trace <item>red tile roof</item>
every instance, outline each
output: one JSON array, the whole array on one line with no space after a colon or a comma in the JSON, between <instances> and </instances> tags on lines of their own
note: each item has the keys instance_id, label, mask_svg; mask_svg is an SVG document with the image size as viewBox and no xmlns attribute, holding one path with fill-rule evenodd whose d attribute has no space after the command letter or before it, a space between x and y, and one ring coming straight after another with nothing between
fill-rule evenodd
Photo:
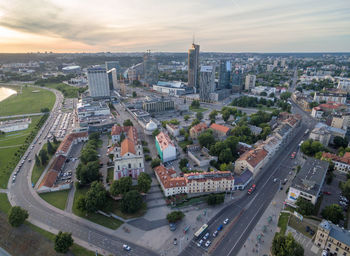
<instances>
[{"instance_id":1,"label":"red tile roof","mask_svg":"<svg viewBox=\"0 0 350 256\"><path fill-rule=\"evenodd\" d=\"M73 141L77 139L78 138L88 137L88 132L79 132L77 133L73 133L66 135L64 139L61 143L57 150L57 152L60 152L67 153Z\"/></svg>"},{"instance_id":2,"label":"red tile roof","mask_svg":"<svg viewBox=\"0 0 350 256\"><path fill-rule=\"evenodd\" d=\"M61 171L64 164L66 160L66 157L65 157L61 155L59 155L59 156L55 158L51 165L49 169L52 170L57 171Z\"/></svg>"},{"instance_id":3,"label":"red tile roof","mask_svg":"<svg viewBox=\"0 0 350 256\"><path fill-rule=\"evenodd\" d=\"M162 165L155 167L154 170L156 174L159 178L164 187L165 188L184 187L186 186L187 182L185 178L183 177L172 177L172 175L176 174L176 171L172 169L168 169L166 168Z\"/></svg>"},{"instance_id":4,"label":"red tile roof","mask_svg":"<svg viewBox=\"0 0 350 256\"><path fill-rule=\"evenodd\" d=\"M125 133L126 136L131 139L135 142L137 142L138 138L137 131L135 127L131 126L124 126L114 125L112 128L111 135L121 135L119 134Z\"/></svg>"},{"instance_id":5,"label":"red tile roof","mask_svg":"<svg viewBox=\"0 0 350 256\"><path fill-rule=\"evenodd\" d=\"M230 128L225 126L214 123L210 125L210 129L211 128L220 132L227 134L230 129Z\"/></svg>"},{"instance_id":6,"label":"red tile roof","mask_svg":"<svg viewBox=\"0 0 350 256\"><path fill-rule=\"evenodd\" d=\"M253 149L244 153L237 161L247 161L252 167L256 167L267 155L268 153L265 149L261 148L256 148L258 149Z\"/></svg>"},{"instance_id":7,"label":"red tile roof","mask_svg":"<svg viewBox=\"0 0 350 256\"><path fill-rule=\"evenodd\" d=\"M39 186L39 188L44 187L42 186L49 187L53 187L53 185L54 185L56 181L58 176L58 172L53 170L49 170L45 175L42 181Z\"/></svg>"},{"instance_id":8,"label":"red tile roof","mask_svg":"<svg viewBox=\"0 0 350 256\"><path fill-rule=\"evenodd\" d=\"M207 125L203 122L201 123L200 123L192 127L191 130L197 132L201 132L207 129Z\"/></svg>"},{"instance_id":9,"label":"red tile roof","mask_svg":"<svg viewBox=\"0 0 350 256\"><path fill-rule=\"evenodd\" d=\"M322 158L326 159L330 159L335 161L338 162L344 163L350 165L350 153L348 152L345 153L343 157L338 156L334 154L326 152L325 151L322 155Z\"/></svg>"},{"instance_id":10,"label":"red tile roof","mask_svg":"<svg viewBox=\"0 0 350 256\"><path fill-rule=\"evenodd\" d=\"M130 138L126 138L122 141L121 146L121 156L123 156L127 153L129 153L136 154L135 145L133 141Z\"/></svg>"},{"instance_id":11,"label":"red tile roof","mask_svg":"<svg viewBox=\"0 0 350 256\"><path fill-rule=\"evenodd\" d=\"M169 146L170 144L170 146L174 146L174 145L169 136L163 132L161 132L156 136L156 140L157 140L159 145L161 148L161 150L163 150Z\"/></svg>"}]
</instances>

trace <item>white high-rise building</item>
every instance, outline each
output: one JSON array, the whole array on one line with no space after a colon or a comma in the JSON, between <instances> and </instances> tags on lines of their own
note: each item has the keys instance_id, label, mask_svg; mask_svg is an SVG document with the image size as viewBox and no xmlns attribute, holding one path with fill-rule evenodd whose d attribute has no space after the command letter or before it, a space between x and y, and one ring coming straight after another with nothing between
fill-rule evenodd
<instances>
[{"instance_id":1,"label":"white high-rise building","mask_svg":"<svg viewBox=\"0 0 350 256\"><path fill-rule=\"evenodd\" d=\"M105 97L109 97L110 95L110 89L109 85L108 76L105 66L93 66L95 67L88 68L87 71L88 82L89 88L90 96L94 98Z\"/></svg>"},{"instance_id":2,"label":"white high-rise building","mask_svg":"<svg viewBox=\"0 0 350 256\"><path fill-rule=\"evenodd\" d=\"M199 91L200 100L205 101L210 101L210 93L214 92L215 90L215 67L211 66L201 66L200 72L200 76Z\"/></svg>"},{"instance_id":3,"label":"white high-rise building","mask_svg":"<svg viewBox=\"0 0 350 256\"><path fill-rule=\"evenodd\" d=\"M255 87L256 80L256 76L254 75L248 75L246 76L245 85L245 90L250 90Z\"/></svg>"}]
</instances>

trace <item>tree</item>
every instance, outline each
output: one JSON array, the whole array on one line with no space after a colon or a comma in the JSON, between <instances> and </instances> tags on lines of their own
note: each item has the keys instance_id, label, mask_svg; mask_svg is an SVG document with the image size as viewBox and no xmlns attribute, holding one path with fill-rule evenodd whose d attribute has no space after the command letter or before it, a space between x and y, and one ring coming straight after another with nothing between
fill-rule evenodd
<instances>
[{"instance_id":1,"label":"tree","mask_svg":"<svg viewBox=\"0 0 350 256\"><path fill-rule=\"evenodd\" d=\"M83 212L86 212L87 211L86 206L86 197L81 195L81 196L78 197L77 202L77 209L78 209ZM78 182L77 184L79 184Z\"/></svg>"},{"instance_id":2,"label":"tree","mask_svg":"<svg viewBox=\"0 0 350 256\"><path fill-rule=\"evenodd\" d=\"M49 158L48 159L47 151L44 149L42 149L39 153L40 158L42 166L43 164L44 166L47 162Z\"/></svg>"},{"instance_id":3,"label":"tree","mask_svg":"<svg viewBox=\"0 0 350 256\"><path fill-rule=\"evenodd\" d=\"M184 118L185 121L188 121L190 117L189 115L185 115Z\"/></svg>"},{"instance_id":4,"label":"tree","mask_svg":"<svg viewBox=\"0 0 350 256\"><path fill-rule=\"evenodd\" d=\"M302 246L297 242L295 240L291 233L290 233L286 236L280 233L276 233L272 243L272 247L271 251L274 256L303 256L304 254L304 250Z\"/></svg>"},{"instance_id":5,"label":"tree","mask_svg":"<svg viewBox=\"0 0 350 256\"><path fill-rule=\"evenodd\" d=\"M344 219L343 210L340 206L336 204L331 204L333 205L329 205L324 208L321 213L322 217L326 219L327 220L329 220L335 224L338 224L340 220L342 220Z\"/></svg>"},{"instance_id":6,"label":"tree","mask_svg":"<svg viewBox=\"0 0 350 256\"><path fill-rule=\"evenodd\" d=\"M207 130L198 136L198 140L200 145L203 147L209 148L211 145L215 143L215 138L211 130Z\"/></svg>"},{"instance_id":7,"label":"tree","mask_svg":"<svg viewBox=\"0 0 350 256\"><path fill-rule=\"evenodd\" d=\"M333 140L333 143L337 149L338 148L343 147L343 148L347 147L348 143L347 139L345 138L343 138L339 136L335 136Z\"/></svg>"},{"instance_id":8,"label":"tree","mask_svg":"<svg viewBox=\"0 0 350 256\"><path fill-rule=\"evenodd\" d=\"M58 143L57 138L53 135L53 142L56 146Z\"/></svg>"},{"instance_id":9,"label":"tree","mask_svg":"<svg viewBox=\"0 0 350 256\"><path fill-rule=\"evenodd\" d=\"M260 96L267 96L267 93L266 92L262 92L261 91Z\"/></svg>"},{"instance_id":10,"label":"tree","mask_svg":"<svg viewBox=\"0 0 350 256\"><path fill-rule=\"evenodd\" d=\"M224 202L225 195L223 194L210 194L207 199L208 206L209 205L213 205L220 204Z\"/></svg>"},{"instance_id":11,"label":"tree","mask_svg":"<svg viewBox=\"0 0 350 256\"><path fill-rule=\"evenodd\" d=\"M16 227L18 227L24 223L24 222L29 216L28 212L24 209L18 206L13 206L10 210L8 218L8 220L11 226Z\"/></svg>"},{"instance_id":12,"label":"tree","mask_svg":"<svg viewBox=\"0 0 350 256\"><path fill-rule=\"evenodd\" d=\"M283 92L285 93L281 93L280 98L282 100L288 100L291 96L291 92Z\"/></svg>"},{"instance_id":13,"label":"tree","mask_svg":"<svg viewBox=\"0 0 350 256\"><path fill-rule=\"evenodd\" d=\"M130 177L123 177L118 180L114 180L111 185L110 191L111 195L116 196L120 194L124 194L131 190L132 184L132 178Z\"/></svg>"},{"instance_id":14,"label":"tree","mask_svg":"<svg viewBox=\"0 0 350 256\"><path fill-rule=\"evenodd\" d=\"M138 191L142 193L147 193L151 187L152 180L150 176L146 173L141 173L138 178Z\"/></svg>"},{"instance_id":15,"label":"tree","mask_svg":"<svg viewBox=\"0 0 350 256\"><path fill-rule=\"evenodd\" d=\"M133 126L133 124L131 120L129 119L128 119L123 122L123 126Z\"/></svg>"},{"instance_id":16,"label":"tree","mask_svg":"<svg viewBox=\"0 0 350 256\"><path fill-rule=\"evenodd\" d=\"M188 159L184 158L182 158L179 162L179 168L181 169L187 166L188 162Z\"/></svg>"},{"instance_id":17,"label":"tree","mask_svg":"<svg viewBox=\"0 0 350 256\"><path fill-rule=\"evenodd\" d=\"M301 197L298 197L296 204L298 207L298 212L303 215L312 215L314 211L314 205L309 201Z\"/></svg>"},{"instance_id":18,"label":"tree","mask_svg":"<svg viewBox=\"0 0 350 256\"><path fill-rule=\"evenodd\" d=\"M209 119L214 120L215 120L218 113L218 111L216 110L215 110L211 111L211 113L209 115Z\"/></svg>"},{"instance_id":19,"label":"tree","mask_svg":"<svg viewBox=\"0 0 350 256\"><path fill-rule=\"evenodd\" d=\"M196 117L198 120L202 120L203 118L203 113L201 112L197 112L196 115Z\"/></svg>"},{"instance_id":20,"label":"tree","mask_svg":"<svg viewBox=\"0 0 350 256\"><path fill-rule=\"evenodd\" d=\"M127 192L123 197L121 201L121 208L124 213L134 213L138 211L142 206L143 202L142 197L139 192L135 191L137 190L134 190Z\"/></svg>"},{"instance_id":21,"label":"tree","mask_svg":"<svg viewBox=\"0 0 350 256\"><path fill-rule=\"evenodd\" d=\"M225 148L224 150L220 152L219 157L219 161L223 163L227 163L231 161L232 161L232 153L230 148Z\"/></svg>"},{"instance_id":22,"label":"tree","mask_svg":"<svg viewBox=\"0 0 350 256\"><path fill-rule=\"evenodd\" d=\"M193 100L191 103L191 107L195 108L199 108L200 106L200 101L198 100Z\"/></svg>"},{"instance_id":23,"label":"tree","mask_svg":"<svg viewBox=\"0 0 350 256\"><path fill-rule=\"evenodd\" d=\"M340 183L340 187L342 191L342 193L349 201L350 199L350 179L346 179L348 180L345 182Z\"/></svg>"},{"instance_id":24,"label":"tree","mask_svg":"<svg viewBox=\"0 0 350 256\"><path fill-rule=\"evenodd\" d=\"M91 186L86 195L84 200L85 200L85 211L89 213L96 212L96 211L104 208L106 203L107 197L107 192L101 182L94 181L91 185ZM80 206L83 210L84 208L84 207ZM80 205L83 202L79 202Z\"/></svg>"},{"instance_id":25,"label":"tree","mask_svg":"<svg viewBox=\"0 0 350 256\"><path fill-rule=\"evenodd\" d=\"M132 97L135 98L137 97L137 94L134 90L132 93Z\"/></svg>"},{"instance_id":26,"label":"tree","mask_svg":"<svg viewBox=\"0 0 350 256\"><path fill-rule=\"evenodd\" d=\"M71 233L64 233L61 231L60 230L57 236L56 234L55 240L55 244L54 248L56 252L61 253L67 253L69 249L73 244L74 241Z\"/></svg>"},{"instance_id":27,"label":"tree","mask_svg":"<svg viewBox=\"0 0 350 256\"><path fill-rule=\"evenodd\" d=\"M37 154L35 154L35 165L40 166L41 164L40 160Z\"/></svg>"},{"instance_id":28,"label":"tree","mask_svg":"<svg viewBox=\"0 0 350 256\"><path fill-rule=\"evenodd\" d=\"M47 108L41 108L41 112L44 113L50 112L49 108L45 107Z\"/></svg>"},{"instance_id":29,"label":"tree","mask_svg":"<svg viewBox=\"0 0 350 256\"><path fill-rule=\"evenodd\" d=\"M47 150L50 155L53 155L55 152L55 148L54 148L49 140L47 140Z\"/></svg>"},{"instance_id":30,"label":"tree","mask_svg":"<svg viewBox=\"0 0 350 256\"><path fill-rule=\"evenodd\" d=\"M222 113L222 117L225 122L229 120L227 119L229 119L231 114L229 110L227 109L225 109Z\"/></svg>"},{"instance_id":31,"label":"tree","mask_svg":"<svg viewBox=\"0 0 350 256\"><path fill-rule=\"evenodd\" d=\"M99 171L99 162L97 161L93 161L95 162L87 162L87 164L84 164L80 163L77 168L77 178L80 182L82 184L88 184L94 181L99 180L100 176Z\"/></svg>"},{"instance_id":32,"label":"tree","mask_svg":"<svg viewBox=\"0 0 350 256\"><path fill-rule=\"evenodd\" d=\"M170 213L168 213L166 217L169 223L174 223L178 221L179 221L184 218L185 214L181 211L174 211Z\"/></svg>"},{"instance_id":33,"label":"tree","mask_svg":"<svg viewBox=\"0 0 350 256\"><path fill-rule=\"evenodd\" d=\"M152 160L151 163L151 167L154 168L160 165L160 163L161 163L159 158L156 158Z\"/></svg>"},{"instance_id":34,"label":"tree","mask_svg":"<svg viewBox=\"0 0 350 256\"><path fill-rule=\"evenodd\" d=\"M97 161L98 159L98 155L96 150L90 147L85 146L81 153L80 159L83 164L87 164L89 162Z\"/></svg>"},{"instance_id":35,"label":"tree","mask_svg":"<svg viewBox=\"0 0 350 256\"><path fill-rule=\"evenodd\" d=\"M274 98L275 96L275 94L274 93L270 93L269 96L269 97Z\"/></svg>"},{"instance_id":36,"label":"tree","mask_svg":"<svg viewBox=\"0 0 350 256\"><path fill-rule=\"evenodd\" d=\"M160 133L159 129L157 129L152 132L152 136L155 137Z\"/></svg>"}]
</instances>

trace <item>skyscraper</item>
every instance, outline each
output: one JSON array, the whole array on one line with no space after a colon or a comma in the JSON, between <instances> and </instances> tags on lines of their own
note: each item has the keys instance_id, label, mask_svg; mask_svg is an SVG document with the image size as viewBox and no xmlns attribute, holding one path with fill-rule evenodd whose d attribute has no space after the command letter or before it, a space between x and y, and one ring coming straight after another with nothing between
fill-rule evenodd
<instances>
[{"instance_id":1,"label":"skyscraper","mask_svg":"<svg viewBox=\"0 0 350 256\"><path fill-rule=\"evenodd\" d=\"M215 91L215 67L211 66L201 66L200 72L200 76L199 91L200 100L203 101L209 102L210 100L210 94Z\"/></svg>"},{"instance_id":2,"label":"skyscraper","mask_svg":"<svg viewBox=\"0 0 350 256\"><path fill-rule=\"evenodd\" d=\"M120 66L119 61L107 61L105 62L106 68L107 72L108 71L114 68L116 69L117 75L117 77L120 73L121 75L121 70Z\"/></svg>"},{"instance_id":3,"label":"skyscraper","mask_svg":"<svg viewBox=\"0 0 350 256\"><path fill-rule=\"evenodd\" d=\"M118 86L117 73L116 68L113 68L107 71L108 76L109 86L110 90L116 90Z\"/></svg>"},{"instance_id":4,"label":"skyscraper","mask_svg":"<svg viewBox=\"0 0 350 256\"><path fill-rule=\"evenodd\" d=\"M143 58L143 62L144 78L145 83L150 86L151 85L157 84L158 80L158 64L154 56L151 55L150 51L147 51Z\"/></svg>"},{"instance_id":5,"label":"skyscraper","mask_svg":"<svg viewBox=\"0 0 350 256\"><path fill-rule=\"evenodd\" d=\"M230 86L230 81L231 65L230 61L226 61L222 60L220 61L219 72L219 89L228 89L232 86Z\"/></svg>"},{"instance_id":6,"label":"skyscraper","mask_svg":"<svg viewBox=\"0 0 350 256\"><path fill-rule=\"evenodd\" d=\"M198 80L199 60L199 54L200 46L195 44L193 41L192 46L188 51L188 86L193 88L198 89Z\"/></svg>"},{"instance_id":7,"label":"skyscraper","mask_svg":"<svg viewBox=\"0 0 350 256\"><path fill-rule=\"evenodd\" d=\"M238 92L242 91L243 87L243 73L242 69L237 69L233 71L232 76L232 91L234 92Z\"/></svg>"},{"instance_id":8,"label":"skyscraper","mask_svg":"<svg viewBox=\"0 0 350 256\"><path fill-rule=\"evenodd\" d=\"M103 66L95 66L87 69L88 84L89 88L90 96L94 98L98 98L109 97L110 95L110 90L107 72L105 67Z\"/></svg>"},{"instance_id":9,"label":"skyscraper","mask_svg":"<svg viewBox=\"0 0 350 256\"><path fill-rule=\"evenodd\" d=\"M248 75L246 76L245 85L245 90L250 90L255 87L256 77L255 75Z\"/></svg>"}]
</instances>

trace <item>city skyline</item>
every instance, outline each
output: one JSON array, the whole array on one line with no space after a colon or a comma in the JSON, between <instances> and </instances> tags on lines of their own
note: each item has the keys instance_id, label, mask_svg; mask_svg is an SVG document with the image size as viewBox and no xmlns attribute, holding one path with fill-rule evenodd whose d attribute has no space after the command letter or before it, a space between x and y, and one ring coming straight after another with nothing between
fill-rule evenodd
<instances>
[{"instance_id":1,"label":"city skyline","mask_svg":"<svg viewBox=\"0 0 350 256\"><path fill-rule=\"evenodd\" d=\"M137 0L126 2L109 0L98 4L94 1L64 1L16 0L10 1L0 0L0 52L30 52L43 51L66 52L97 52L101 51L124 52L144 51L149 48L154 52L186 52L192 40L193 33L195 33L196 41L204 52L345 52L350 51L350 3L346 0L336 0L331 2L323 0L294 1L290 3L272 0L262 2L257 0L245 1L240 0L218 1L203 0L199 1L190 1L180 0L175 2L155 0L143 1Z\"/></svg>"}]
</instances>

